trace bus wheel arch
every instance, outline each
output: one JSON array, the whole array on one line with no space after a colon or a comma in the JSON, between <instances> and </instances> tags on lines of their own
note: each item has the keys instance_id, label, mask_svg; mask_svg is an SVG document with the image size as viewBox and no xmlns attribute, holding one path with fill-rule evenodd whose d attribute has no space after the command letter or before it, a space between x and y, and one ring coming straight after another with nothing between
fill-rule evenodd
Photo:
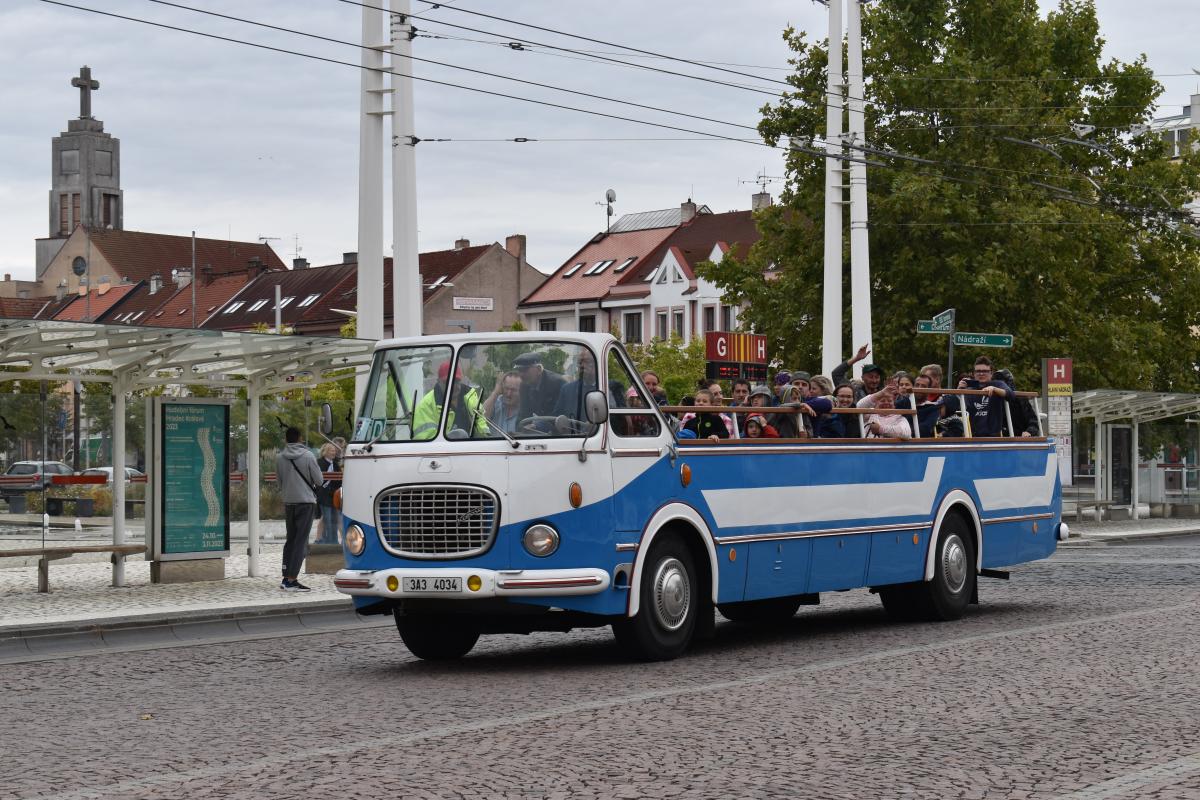
<instances>
[{"instance_id":1,"label":"bus wheel arch","mask_svg":"<svg viewBox=\"0 0 1200 800\"><path fill-rule=\"evenodd\" d=\"M959 517L973 536L973 551L976 573L981 568L983 547L982 534L982 526L976 507L970 496L964 490L956 489L948 493L943 499L935 516L926 556L923 581L931 581L934 577L936 564L938 535L947 517L953 515Z\"/></svg>"},{"instance_id":2,"label":"bus wheel arch","mask_svg":"<svg viewBox=\"0 0 1200 800\"><path fill-rule=\"evenodd\" d=\"M699 513L692 507L682 504L671 504L662 508L654 515L645 529L637 550L637 554L629 580L630 593L626 616L633 618L638 612L641 604L641 577L645 567L645 561L656 539L666 534L674 534L684 542L690 551L700 585L699 597L708 597L710 602L715 605L718 591L718 570L715 546L707 524Z\"/></svg>"}]
</instances>

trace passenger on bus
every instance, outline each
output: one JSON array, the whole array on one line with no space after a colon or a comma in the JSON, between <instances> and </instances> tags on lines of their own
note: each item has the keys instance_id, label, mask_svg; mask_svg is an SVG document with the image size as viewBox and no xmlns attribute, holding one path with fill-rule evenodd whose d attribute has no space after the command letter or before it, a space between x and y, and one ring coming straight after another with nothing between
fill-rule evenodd
<instances>
[{"instance_id":1,"label":"passenger on bus","mask_svg":"<svg viewBox=\"0 0 1200 800\"><path fill-rule=\"evenodd\" d=\"M777 372L774 378L774 392L772 405L779 406L783 401L783 396L785 391L790 387L791 381L791 376L790 372L781 370Z\"/></svg>"},{"instance_id":2,"label":"passenger on bus","mask_svg":"<svg viewBox=\"0 0 1200 800\"><path fill-rule=\"evenodd\" d=\"M869 363L862 368L862 387L855 387L855 396L856 402L865 396L877 392L882 386L884 373L882 367ZM832 372L830 377L835 385L839 385L843 382L848 382L848 376L853 365L864 360L870 353L870 345L863 345L858 350L855 355L838 365Z\"/></svg>"},{"instance_id":3,"label":"passenger on bus","mask_svg":"<svg viewBox=\"0 0 1200 800\"><path fill-rule=\"evenodd\" d=\"M827 438L862 438L861 420L863 416L855 414L830 414L830 421L826 427ZM854 387L848 383L842 383L835 390L833 394L833 403L835 408L853 408L855 403L854 398Z\"/></svg>"},{"instance_id":4,"label":"passenger on bus","mask_svg":"<svg viewBox=\"0 0 1200 800\"><path fill-rule=\"evenodd\" d=\"M912 429L905 415L893 414L872 414L867 416L864 422L864 428L867 438L889 438L908 439L912 438ZM895 409L896 390L891 384L881 391L869 396L859 403L859 407L881 410Z\"/></svg>"},{"instance_id":5,"label":"passenger on bus","mask_svg":"<svg viewBox=\"0 0 1200 800\"><path fill-rule=\"evenodd\" d=\"M560 390L558 399L551 414L555 416L562 416L581 421L586 420L586 413L584 407L584 400L588 392L598 390L595 359L590 350L581 349L576 360L576 379L564 384Z\"/></svg>"},{"instance_id":6,"label":"passenger on bus","mask_svg":"<svg viewBox=\"0 0 1200 800\"><path fill-rule=\"evenodd\" d=\"M791 384L800 390L800 396L803 400L810 396L810 384L811 374L805 371L794 371L790 374L792 379Z\"/></svg>"},{"instance_id":7,"label":"passenger on bus","mask_svg":"<svg viewBox=\"0 0 1200 800\"><path fill-rule=\"evenodd\" d=\"M520 374L515 371L510 371L500 376L493 390L483 402L483 410L487 417L506 433L516 433L520 417L520 393L522 381Z\"/></svg>"},{"instance_id":8,"label":"passenger on bus","mask_svg":"<svg viewBox=\"0 0 1200 800\"><path fill-rule=\"evenodd\" d=\"M662 390L660 378L657 373L651 370L646 370L641 373L641 378L647 389L657 405L664 405L668 404L668 399L666 393Z\"/></svg>"},{"instance_id":9,"label":"passenger on bus","mask_svg":"<svg viewBox=\"0 0 1200 800\"><path fill-rule=\"evenodd\" d=\"M1009 409L1016 435L1025 438L1032 437L1040 435L1036 411L1030 399L1022 397L1016 397L1009 401ZM997 379L1003 382L1016 391L1015 381L1009 369L1002 369L995 372ZM1008 431L1006 426L1006 435L1013 436L1013 431Z\"/></svg>"},{"instance_id":10,"label":"passenger on bus","mask_svg":"<svg viewBox=\"0 0 1200 800\"><path fill-rule=\"evenodd\" d=\"M944 406L937 399L940 395L933 392L922 391L931 388L932 380L930 375L923 373L914 378L914 392L910 397L897 399L896 408L912 408L912 402L916 404L918 426L921 438L930 438L934 436L938 421L941 417Z\"/></svg>"},{"instance_id":11,"label":"passenger on bus","mask_svg":"<svg viewBox=\"0 0 1200 800\"><path fill-rule=\"evenodd\" d=\"M748 406L760 408L771 407L773 403L774 396L769 387L760 384L754 387L749 396L747 404Z\"/></svg>"},{"instance_id":12,"label":"passenger on bus","mask_svg":"<svg viewBox=\"0 0 1200 800\"><path fill-rule=\"evenodd\" d=\"M809 408L804 405L800 390L795 386L789 385L782 395L780 409L797 409L801 413L776 412L768 418L769 423L778 431L781 438L808 438L810 433L805 421L802 407Z\"/></svg>"},{"instance_id":13,"label":"passenger on bus","mask_svg":"<svg viewBox=\"0 0 1200 800\"><path fill-rule=\"evenodd\" d=\"M684 424L684 429L692 431L698 439L709 439L715 441L729 438L730 432L720 414L705 412L699 412ZM706 390L697 391L694 401L695 407L708 407L712 405L712 398L710 393Z\"/></svg>"},{"instance_id":14,"label":"passenger on bus","mask_svg":"<svg viewBox=\"0 0 1200 800\"><path fill-rule=\"evenodd\" d=\"M535 352L527 352L516 357L512 368L521 375L521 417L540 416L551 415L565 382L563 376L544 368L542 354Z\"/></svg>"},{"instance_id":15,"label":"passenger on bus","mask_svg":"<svg viewBox=\"0 0 1200 800\"><path fill-rule=\"evenodd\" d=\"M751 390L751 385L749 381L743 378L740 378L733 381L731 393L731 406L746 406Z\"/></svg>"},{"instance_id":16,"label":"passenger on bus","mask_svg":"<svg viewBox=\"0 0 1200 800\"><path fill-rule=\"evenodd\" d=\"M762 414L750 414L745 425L744 438L779 438L779 433L770 425Z\"/></svg>"},{"instance_id":17,"label":"passenger on bus","mask_svg":"<svg viewBox=\"0 0 1200 800\"><path fill-rule=\"evenodd\" d=\"M944 374L941 365L935 363L926 365L920 369L919 374L928 376L931 382L930 386L935 389L939 389L943 386ZM929 399L935 401L939 399L941 393L929 393Z\"/></svg>"},{"instance_id":18,"label":"passenger on bus","mask_svg":"<svg viewBox=\"0 0 1200 800\"><path fill-rule=\"evenodd\" d=\"M979 389L986 393L982 395L970 395L965 397L972 435L978 437L993 437L1000 436L1004 430L1005 403L998 399L1009 400L1015 399L1015 394L1007 384L995 379L991 360L986 356L979 356L975 362L972 379L961 379L957 388L964 389ZM943 400L943 404L952 397L948 395Z\"/></svg>"}]
</instances>

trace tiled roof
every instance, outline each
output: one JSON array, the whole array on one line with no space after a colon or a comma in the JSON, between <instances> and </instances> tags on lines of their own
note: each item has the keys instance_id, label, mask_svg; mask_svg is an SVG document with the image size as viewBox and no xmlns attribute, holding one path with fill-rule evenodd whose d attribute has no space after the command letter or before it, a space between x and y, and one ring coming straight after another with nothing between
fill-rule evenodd
<instances>
[{"instance_id":1,"label":"tiled roof","mask_svg":"<svg viewBox=\"0 0 1200 800\"><path fill-rule=\"evenodd\" d=\"M202 281L195 286L197 327L204 327L203 322L247 284L249 277L248 272L243 271L224 275L218 275L208 282ZM132 323L157 327L192 328L192 285L176 289L172 283L173 292L160 292L159 296L167 295L156 309Z\"/></svg>"},{"instance_id":2,"label":"tiled roof","mask_svg":"<svg viewBox=\"0 0 1200 800\"><path fill-rule=\"evenodd\" d=\"M87 295L75 296L74 301L60 310L54 315L53 319L63 321L75 321L90 322L95 320L123 298L126 294L134 289L134 285L128 284L120 284L111 287L101 293L100 289L91 289Z\"/></svg>"},{"instance_id":3,"label":"tiled roof","mask_svg":"<svg viewBox=\"0 0 1200 800\"><path fill-rule=\"evenodd\" d=\"M637 265L635 269L621 279L621 285L639 284L646 278L650 271L660 265L668 249L675 249L677 258L682 257L684 269L689 280L695 278L694 270L696 265L708 259L714 247L720 243L736 248L735 255L741 257L760 237L751 211L735 211L719 214L698 215L686 224L674 229L652 256Z\"/></svg>"},{"instance_id":4,"label":"tiled roof","mask_svg":"<svg viewBox=\"0 0 1200 800\"><path fill-rule=\"evenodd\" d=\"M36 317L38 313L54 302L55 298L51 297L29 298L8 298L0 297L0 318L14 319L18 318L31 319Z\"/></svg>"},{"instance_id":5,"label":"tiled roof","mask_svg":"<svg viewBox=\"0 0 1200 800\"><path fill-rule=\"evenodd\" d=\"M91 244L101 252L117 273L133 282L149 279L152 274L159 273L169 284L172 268L190 268L192 256L192 241L190 237L122 230L97 229L90 230ZM258 257L269 270L285 270L284 264L268 245L256 242L238 242L197 238L196 243L196 263L201 266L210 265L214 274L246 269L250 259Z\"/></svg>"},{"instance_id":6,"label":"tiled roof","mask_svg":"<svg viewBox=\"0 0 1200 800\"><path fill-rule=\"evenodd\" d=\"M280 317L283 325L295 325L307 311L355 270L355 264L341 264L330 266L262 273L240 291L227 297L215 312L206 312L208 319L201 327L228 330L245 330L259 324L275 326L275 286L280 285L282 307Z\"/></svg>"},{"instance_id":7,"label":"tiled roof","mask_svg":"<svg viewBox=\"0 0 1200 800\"><path fill-rule=\"evenodd\" d=\"M425 287L423 298L426 302L440 287L441 283L452 282L455 277L492 247L499 245L490 244L465 248L419 253L419 267L422 283ZM387 259L389 266L386 271L390 277L390 265L391 259Z\"/></svg>"},{"instance_id":8,"label":"tiled roof","mask_svg":"<svg viewBox=\"0 0 1200 800\"><path fill-rule=\"evenodd\" d=\"M605 296L613 285L623 280L629 272L637 269L644 257L654 251L675 229L668 227L600 235L569 259L537 289L522 301L521 305L600 299ZM586 274L603 261L613 261L598 274ZM624 270L617 272L630 258L639 259Z\"/></svg>"},{"instance_id":9,"label":"tiled roof","mask_svg":"<svg viewBox=\"0 0 1200 800\"><path fill-rule=\"evenodd\" d=\"M143 324L147 313L152 313L168 299L175 288L174 284L170 284L168 289L162 289L150 295L148 282L143 281L135 284L132 290L103 314L98 317L96 321L107 323Z\"/></svg>"}]
</instances>

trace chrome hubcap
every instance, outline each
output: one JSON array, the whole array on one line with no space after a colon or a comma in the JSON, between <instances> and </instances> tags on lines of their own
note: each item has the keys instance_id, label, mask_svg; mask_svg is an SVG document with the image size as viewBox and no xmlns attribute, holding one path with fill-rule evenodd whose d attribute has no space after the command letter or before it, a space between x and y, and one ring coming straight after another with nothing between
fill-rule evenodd
<instances>
[{"instance_id":1,"label":"chrome hubcap","mask_svg":"<svg viewBox=\"0 0 1200 800\"><path fill-rule=\"evenodd\" d=\"M943 545L941 557L944 579L948 589L953 593L957 593L963 590L967 579L968 569L966 550L958 535L949 535Z\"/></svg>"},{"instance_id":2,"label":"chrome hubcap","mask_svg":"<svg viewBox=\"0 0 1200 800\"><path fill-rule=\"evenodd\" d=\"M690 581L683 565L678 559L671 557L660 563L655 573L653 585L653 606L658 622L666 629L671 631L678 630L685 622L690 606Z\"/></svg>"}]
</instances>

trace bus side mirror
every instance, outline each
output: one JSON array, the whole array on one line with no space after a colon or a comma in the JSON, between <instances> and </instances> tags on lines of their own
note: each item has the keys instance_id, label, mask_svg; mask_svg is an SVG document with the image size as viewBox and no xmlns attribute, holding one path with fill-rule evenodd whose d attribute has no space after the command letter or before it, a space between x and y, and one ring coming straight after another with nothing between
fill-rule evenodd
<instances>
[{"instance_id":1,"label":"bus side mirror","mask_svg":"<svg viewBox=\"0 0 1200 800\"><path fill-rule=\"evenodd\" d=\"M585 397L585 411L588 422L594 425L600 425L604 423L608 420L609 412L608 401L605 392L599 391L590 391Z\"/></svg>"},{"instance_id":2,"label":"bus side mirror","mask_svg":"<svg viewBox=\"0 0 1200 800\"><path fill-rule=\"evenodd\" d=\"M320 433L324 435L329 435L332 431L332 411L330 403L324 403L321 408L318 425Z\"/></svg>"}]
</instances>

